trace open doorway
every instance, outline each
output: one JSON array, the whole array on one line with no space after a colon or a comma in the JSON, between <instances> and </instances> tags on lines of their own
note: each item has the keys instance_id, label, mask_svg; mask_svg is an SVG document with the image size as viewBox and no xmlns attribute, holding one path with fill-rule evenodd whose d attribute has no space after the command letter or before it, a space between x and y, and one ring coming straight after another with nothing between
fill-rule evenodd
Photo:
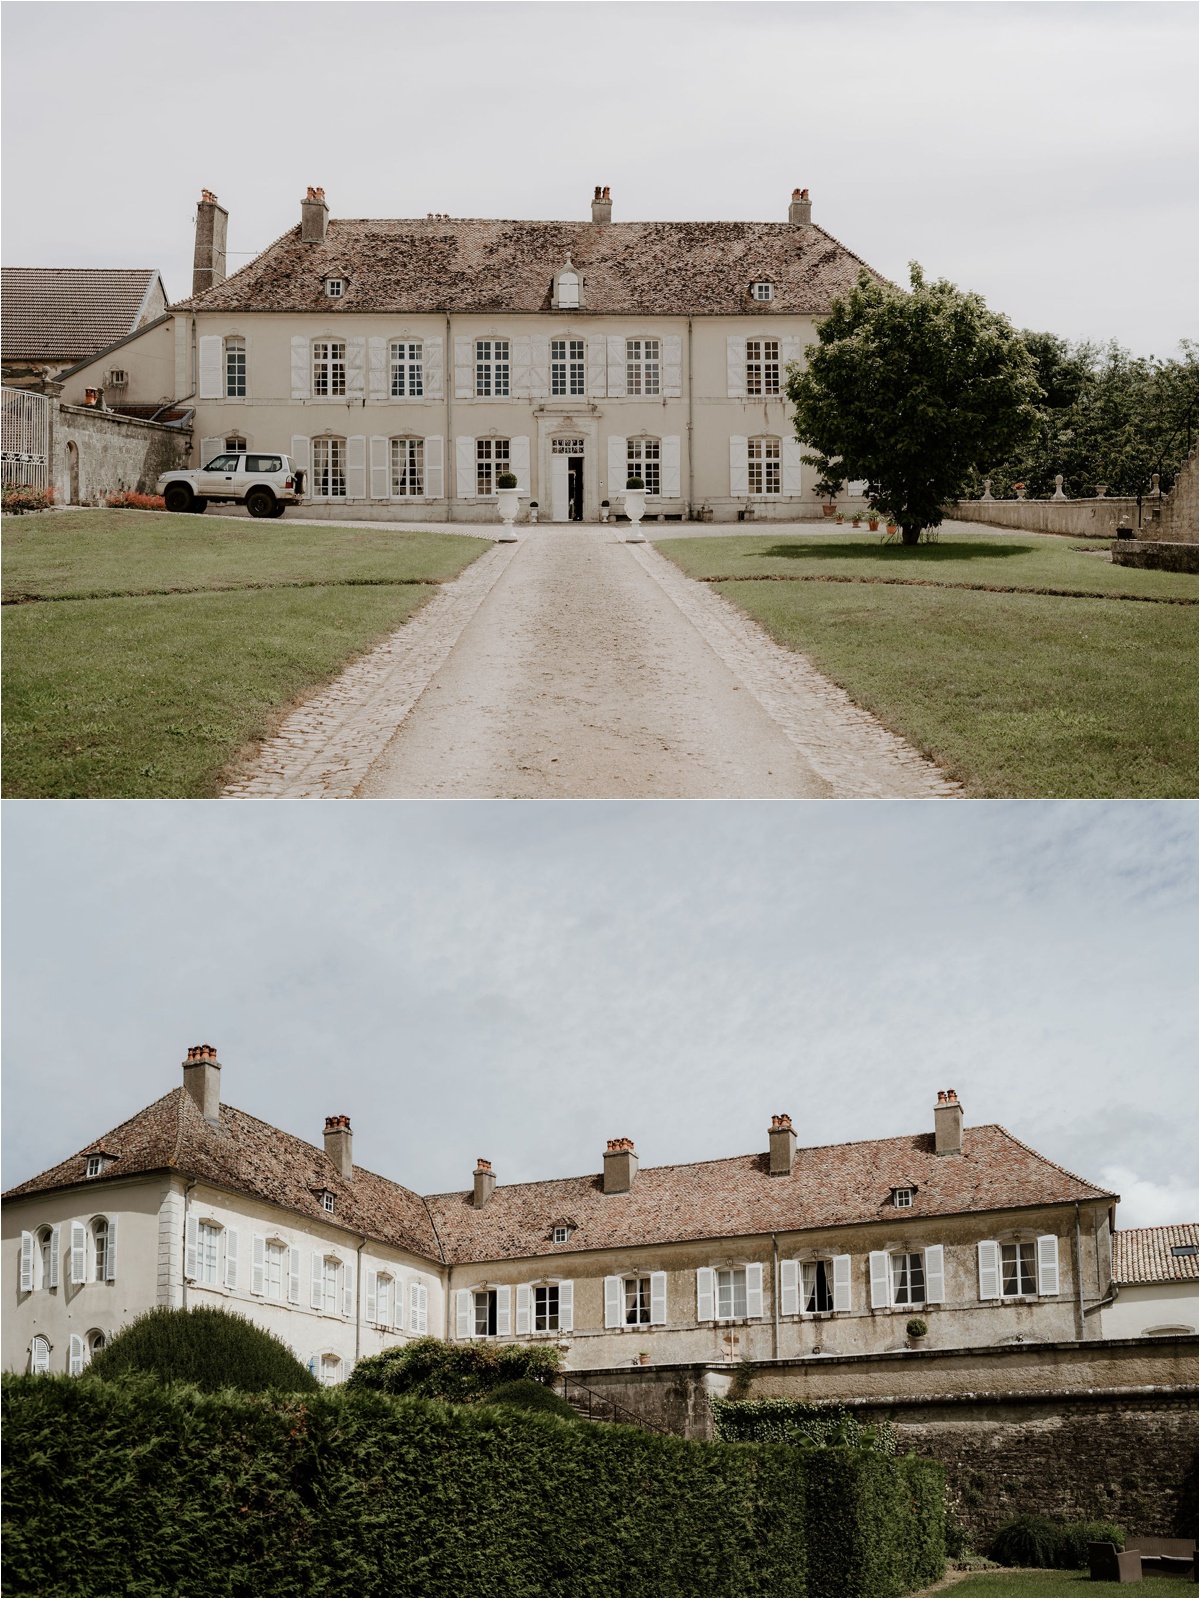
<instances>
[{"instance_id":1,"label":"open doorway","mask_svg":"<svg viewBox=\"0 0 1200 1599\"><path fill-rule=\"evenodd\" d=\"M584 514L584 493L585 441L580 437L551 440L551 519L555 522L582 521Z\"/></svg>"}]
</instances>

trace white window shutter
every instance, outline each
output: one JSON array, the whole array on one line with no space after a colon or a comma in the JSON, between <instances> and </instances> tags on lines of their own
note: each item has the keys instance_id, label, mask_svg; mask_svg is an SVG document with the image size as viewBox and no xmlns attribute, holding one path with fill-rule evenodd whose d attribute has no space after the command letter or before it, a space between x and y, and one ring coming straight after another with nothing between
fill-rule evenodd
<instances>
[{"instance_id":1,"label":"white window shutter","mask_svg":"<svg viewBox=\"0 0 1200 1599\"><path fill-rule=\"evenodd\" d=\"M33 1291L34 1236L32 1232L22 1231L21 1236L20 1277L20 1293L29 1293Z\"/></svg>"},{"instance_id":2,"label":"white window shutter","mask_svg":"<svg viewBox=\"0 0 1200 1599\"><path fill-rule=\"evenodd\" d=\"M32 1369L34 1373L48 1373L50 1368L50 1348L48 1340L40 1335L33 1339L32 1352Z\"/></svg>"},{"instance_id":3,"label":"white window shutter","mask_svg":"<svg viewBox=\"0 0 1200 1599\"><path fill-rule=\"evenodd\" d=\"M1059 1290L1058 1238L1054 1235L1042 1235L1037 1240L1037 1274L1039 1295L1057 1295Z\"/></svg>"},{"instance_id":4,"label":"white window shutter","mask_svg":"<svg viewBox=\"0 0 1200 1599\"><path fill-rule=\"evenodd\" d=\"M297 467L307 472L309 465L310 441L308 436L291 436L289 454ZM310 485L306 483L306 492L310 492Z\"/></svg>"},{"instance_id":5,"label":"white window shutter","mask_svg":"<svg viewBox=\"0 0 1200 1599\"><path fill-rule=\"evenodd\" d=\"M624 493L627 477L627 438L610 436L608 443L608 498Z\"/></svg>"},{"instance_id":6,"label":"white window shutter","mask_svg":"<svg viewBox=\"0 0 1200 1599\"><path fill-rule=\"evenodd\" d=\"M311 397L311 371L310 342L307 336L292 336L291 341L291 398L305 401Z\"/></svg>"},{"instance_id":7,"label":"white window shutter","mask_svg":"<svg viewBox=\"0 0 1200 1599\"><path fill-rule=\"evenodd\" d=\"M615 1276L606 1276L604 1280L604 1324L606 1329L620 1328L623 1324L623 1303L624 1291L622 1278Z\"/></svg>"},{"instance_id":8,"label":"white window shutter","mask_svg":"<svg viewBox=\"0 0 1200 1599\"><path fill-rule=\"evenodd\" d=\"M531 340L531 364L529 378L529 394L531 398L543 398L549 395L549 340L547 336L535 334Z\"/></svg>"},{"instance_id":9,"label":"white window shutter","mask_svg":"<svg viewBox=\"0 0 1200 1599\"><path fill-rule=\"evenodd\" d=\"M224 397L223 370L223 338L218 335L203 335L198 340L198 398L202 400L220 399Z\"/></svg>"},{"instance_id":10,"label":"white window shutter","mask_svg":"<svg viewBox=\"0 0 1200 1599\"><path fill-rule=\"evenodd\" d=\"M871 1251L869 1256L870 1278L870 1298L871 1308L887 1308L891 1303L890 1259L886 1251Z\"/></svg>"},{"instance_id":11,"label":"white window shutter","mask_svg":"<svg viewBox=\"0 0 1200 1599\"><path fill-rule=\"evenodd\" d=\"M423 1334L428 1334L428 1288L423 1283L420 1287L419 1320L416 1330Z\"/></svg>"},{"instance_id":12,"label":"white window shutter","mask_svg":"<svg viewBox=\"0 0 1200 1599\"><path fill-rule=\"evenodd\" d=\"M343 1290L342 1295L342 1313L345 1318L352 1318L355 1314L355 1269L353 1264L348 1263L343 1266L342 1271Z\"/></svg>"},{"instance_id":13,"label":"white window shutter","mask_svg":"<svg viewBox=\"0 0 1200 1599\"><path fill-rule=\"evenodd\" d=\"M348 398L365 398L365 374L366 340L364 336L350 336L346 342L346 394Z\"/></svg>"},{"instance_id":14,"label":"white window shutter","mask_svg":"<svg viewBox=\"0 0 1200 1599\"><path fill-rule=\"evenodd\" d=\"M797 439L784 437L781 441L781 487L783 496L799 496L802 492L802 447Z\"/></svg>"},{"instance_id":15,"label":"white window shutter","mask_svg":"<svg viewBox=\"0 0 1200 1599\"><path fill-rule=\"evenodd\" d=\"M698 1268L696 1275L697 1301L697 1320L702 1322L715 1320L715 1274L713 1268Z\"/></svg>"},{"instance_id":16,"label":"white window shutter","mask_svg":"<svg viewBox=\"0 0 1200 1599\"><path fill-rule=\"evenodd\" d=\"M423 341L422 362L423 398L441 400L444 396L443 379L444 365L442 337L438 336L427 338Z\"/></svg>"},{"instance_id":17,"label":"white window shutter","mask_svg":"<svg viewBox=\"0 0 1200 1599\"><path fill-rule=\"evenodd\" d=\"M508 1285L496 1288L496 1326L497 1336L511 1336L511 1291Z\"/></svg>"},{"instance_id":18,"label":"white window shutter","mask_svg":"<svg viewBox=\"0 0 1200 1599\"><path fill-rule=\"evenodd\" d=\"M202 438L200 442L200 453L199 463L202 468L216 456L222 453L224 448L224 441L222 437L213 437L211 438Z\"/></svg>"},{"instance_id":19,"label":"white window shutter","mask_svg":"<svg viewBox=\"0 0 1200 1599\"><path fill-rule=\"evenodd\" d=\"M802 346L802 341L798 335L782 335L779 340L780 348L781 386L785 380L785 370L788 363L798 361L800 357Z\"/></svg>"},{"instance_id":20,"label":"white window shutter","mask_svg":"<svg viewBox=\"0 0 1200 1599\"><path fill-rule=\"evenodd\" d=\"M364 1289L366 1304L365 1316L368 1323L374 1323L378 1318L378 1273L369 1269L364 1272Z\"/></svg>"},{"instance_id":21,"label":"white window shutter","mask_svg":"<svg viewBox=\"0 0 1200 1599\"><path fill-rule=\"evenodd\" d=\"M980 1241L977 1246L978 1259L979 1297L982 1301L1000 1298L999 1249L998 1243L994 1241Z\"/></svg>"},{"instance_id":22,"label":"white window shutter","mask_svg":"<svg viewBox=\"0 0 1200 1599\"><path fill-rule=\"evenodd\" d=\"M72 1285L83 1284L86 1280L87 1231L82 1222L72 1221L71 1229L70 1281Z\"/></svg>"},{"instance_id":23,"label":"white window shutter","mask_svg":"<svg viewBox=\"0 0 1200 1599\"><path fill-rule=\"evenodd\" d=\"M409 1284L409 1331L414 1332L420 1331L420 1285L415 1281Z\"/></svg>"},{"instance_id":24,"label":"white window shutter","mask_svg":"<svg viewBox=\"0 0 1200 1599\"><path fill-rule=\"evenodd\" d=\"M49 1271L49 1287L56 1289L59 1285L60 1266L61 1230L60 1224L56 1224L51 1228Z\"/></svg>"},{"instance_id":25,"label":"white window shutter","mask_svg":"<svg viewBox=\"0 0 1200 1599\"><path fill-rule=\"evenodd\" d=\"M288 1275L287 1296L290 1303L299 1303L301 1295L301 1250L295 1246L290 1246L288 1250Z\"/></svg>"},{"instance_id":26,"label":"white window shutter","mask_svg":"<svg viewBox=\"0 0 1200 1599\"><path fill-rule=\"evenodd\" d=\"M118 1241L118 1219L115 1215L108 1218L108 1234L106 1256L106 1266L105 1279L110 1282L115 1280L116 1272Z\"/></svg>"},{"instance_id":27,"label":"white window shutter","mask_svg":"<svg viewBox=\"0 0 1200 1599\"><path fill-rule=\"evenodd\" d=\"M752 1318L760 1318L764 1315L763 1267L760 1262L746 1266L747 1317Z\"/></svg>"},{"instance_id":28,"label":"white window shutter","mask_svg":"<svg viewBox=\"0 0 1200 1599\"><path fill-rule=\"evenodd\" d=\"M389 441L386 437L372 436L370 440L370 498L375 499L384 499L389 497L390 483Z\"/></svg>"},{"instance_id":29,"label":"white window shutter","mask_svg":"<svg viewBox=\"0 0 1200 1599\"><path fill-rule=\"evenodd\" d=\"M324 1307L323 1270L323 1256L317 1251L313 1251L311 1259L311 1308L321 1311Z\"/></svg>"},{"instance_id":30,"label":"white window shutter","mask_svg":"<svg viewBox=\"0 0 1200 1599\"><path fill-rule=\"evenodd\" d=\"M927 1246L924 1252L925 1278L926 1303L941 1303L945 1301L944 1246Z\"/></svg>"},{"instance_id":31,"label":"white window shutter","mask_svg":"<svg viewBox=\"0 0 1200 1599\"><path fill-rule=\"evenodd\" d=\"M607 393L607 342L604 336L593 336L587 339L586 353L587 363L587 387L589 396L593 398L604 398Z\"/></svg>"},{"instance_id":32,"label":"white window shutter","mask_svg":"<svg viewBox=\"0 0 1200 1599\"><path fill-rule=\"evenodd\" d=\"M559 1330L565 1332L573 1331L573 1294L574 1288L573 1279L559 1282Z\"/></svg>"},{"instance_id":33,"label":"white window shutter","mask_svg":"<svg viewBox=\"0 0 1200 1599\"><path fill-rule=\"evenodd\" d=\"M367 489L366 469L367 457L367 441L364 435L348 436L347 443L347 460L346 475L347 497L351 499L366 499Z\"/></svg>"},{"instance_id":34,"label":"white window shutter","mask_svg":"<svg viewBox=\"0 0 1200 1599\"><path fill-rule=\"evenodd\" d=\"M662 395L668 398L677 398L681 396L681 338L677 335L666 335L662 341Z\"/></svg>"},{"instance_id":35,"label":"white window shutter","mask_svg":"<svg viewBox=\"0 0 1200 1599\"><path fill-rule=\"evenodd\" d=\"M424 441L424 476L425 499L440 499L445 497L444 476L444 438L440 436L427 436Z\"/></svg>"},{"instance_id":36,"label":"white window shutter","mask_svg":"<svg viewBox=\"0 0 1200 1599\"><path fill-rule=\"evenodd\" d=\"M748 438L744 436L731 436L729 441L730 463L730 493L732 498L746 498L749 493L748 458Z\"/></svg>"},{"instance_id":37,"label":"white window shutter","mask_svg":"<svg viewBox=\"0 0 1200 1599\"><path fill-rule=\"evenodd\" d=\"M847 1255L833 1256L833 1308L835 1312L849 1312L851 1308L851 1256Z\"/></svg>"},{"instance_id":38,"label":"white window shutter","mask_svg":"<svg viewBox=\"0 0 1200 1599\"><path fill-rule=\"evenodd\" d=\"M727 338L727 397L745 397L746 355L746 338L742 336L730 335Z\"/></svg>"},{"instance_id":39,"label":"white window shutter","mask_svg":"<svg viewBox=\"0 0 1200 1599\"><path fill-rule=\"evenodd\" d=\"M252 1254L251 1293L260 1296L265 1293L265 1257L266 1241L264 1236L254 1233L252 1237Z\"/></svg>"},{"instance_id":40,"label":"white window shutter","mask_svg":"<svg viewBox=\"0 0 1200 1599\"><path fill-rule=\"evenodd\" d=\"M476 484L475 439L471 437L459 437L455 439L456 453L456 496L461 500L474 498Z\"/></svg>"},{"instance_id":41,"label":"white window shutter","mask_svg":"<svg viewBox=\"0 0 1200 1599\"><path fill-rule=\"evenodd\" d=\"M516 1332L518 1336L527 1335L531 1329L531 1287L527 1284L519 1284L516 1291Z\"/></svg>"},{"instance_id":42,"label":"white window shutter","mask_svg":"<svg viewBox=\"0 0 1200 1599\"><path fill-rule=\"evenodd\" d=\"M782 1260L779 1267L780 1281L780 1315L785 1316L798 1315L800 1310L799 1279L799 1263L794 1260Z\"/></svg>"},{"instance_id":43,"label":"white window shutter","mask_svg":"<svg viewBox=\"0 0 1200 1599\"><path fill-rule=\"evenodd\" d=\"M530 440L528 436L518 436L510 439L510 470L518 478L517 489L518 493L526 496L530 494Z\"/></svg>"},{"instance_id":44,"label":"white window shutter","mask_svg":"<svg viewBox=\"0 0 1200 1599\"><path fill-rule=\"evenodd\" d=\"M626 393L626 341L624 336L607 336L607 397L624 397Z\"/></svg>"},{"instance_id":45,"label":"white window shutter","mask_svg":"<svg viewBox=\"0 0 1200 1599\"><path fill-rule=\"evenodd\" d=\"M470 338L454 336L455 397L459 399L468 399L474 397L475 391L474 357L473 342Z\"/></svg>"},{"instance_id":46,"label":"white window shutter","mask_svg":"<svg viewBox=\"0 0 1200 1599\"><path fill-rule=\"evenodd\" d=\"M531 392L532 340L530 335L516 335L511 342L510 392L515 397L529 397Z\"/></svg>"},{"instance_id":47,"label":"white window shutter","mask_svg":"<svg viewBox=\"0 0 1200 1599\"><path fill-rule=\"evenodd\" d=\"M680 436L666 436L661 439L660 448L661 497L666 498L676 498L680 496Z\"/></svg>"},{"instance_id":48,"label":"white window shutter","mask_svg":"<svg viewBox=\"0 0 1200 1599\"><path fill-rule=\"evenodd\" d=\"M368 397L373 400L387 400L390 396L390 369L388 341L382 337L371 336L368 341Z\"/></svg>"},{"instance_id":49,"label":"white window shutter","mask_svg":"<svg viewBox=\"0 0 1200 1599\"><path fill-rule=\"evenodd\" d=\"M68 1372L70 1376L81 1376L84 1368L84 1357L85 1347L83 1338L76 1334L71 1334L70 1339Z\"/></svg>"},{"instance_id":50,"label":"white window shutter","mask_svg":"<svg viewBox=\"0 0 1200 1599\"><path fill-rule=\"evenodd\" d=\"M473 1322L472 1313L473 1309L472 1294L471 1290L458 1290L456 1296L456 1336L460 1339L470 1338L473 1331Z\"/></svg>"},{"instance_id":51,"label":"white window shutter","mask_svg":"<svg viewBox=\"0 0 1200 1599\"><path fill-rule=\"evenodd\" d=\"M236 1289L238 1278L238 1234L236 1230L231 1228L225 1228L225 1237L224 1286L229 1289Z\"/></svg>"},{"instance_id":52,"label":"white window shutter","mask_svg":"<svg viewBox=\"0 0 1200 1599\"><path fill-rule=\"evenodd\" d=\"M652 1272L651 1276L650 1325L667 1325L667 1272Z\"/></svg>"},{"instance_id":53,"label":"white window shutter","mask_svg":"<svg viewBox=\"0 0 1200 1599\"><path fill-rule=\"evenodd\" d=\"M198 1218L194 1215L188 1215L185 1232L185 1277L189 1280L194 1281L198 1274Z\"/></svg>"}]
</instances>

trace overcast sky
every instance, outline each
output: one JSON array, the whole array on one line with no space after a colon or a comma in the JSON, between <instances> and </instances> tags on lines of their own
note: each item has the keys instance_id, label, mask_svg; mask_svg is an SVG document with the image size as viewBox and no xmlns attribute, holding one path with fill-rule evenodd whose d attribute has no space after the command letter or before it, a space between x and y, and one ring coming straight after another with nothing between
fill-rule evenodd
<instances>
[{"instance_id":1,"label":"overcast sky","mask_svg":"<svg viewBox=\"0 0 1200 1599\"><path fill-rule=\"evenodd\" d=\"M194 204L206 186L230 209L231 269L295 224L306 185L324 185L334 217L459 216L585 219L595 183L612 186L615 219L783 219L793 186L811 188L814 219L881 271L904 282L909 259L984 295L1018 324L1167 356L1196 331L1197 160L1195 143L1197 8L1191 3L872 4L507 3L90 3L6 4L4 263L16 266L159 266L173 298L190 293Z\"/></svg>"},{"instance_id":2,"label":"overcast sky","mask_svg":"<svg viewBox=\"0 0 1200 1599\"><path fill-rule=\"evenodd\" d=\"M971 1125L995 1121L1072 1170L1121 1190L1121 1225L1195 1218L1195 809L1191 804L1019 803L208 803L8 802L6 820L5 1186L64 1158L177 1084L188 1045L217 1045L225 1100L319 1144L325 1114L351 1115L357 1162L425 1192L468 1187L476 1156L492 1158L501 1183L599 1171L606 1138L631 1135L645 1165L765 1150L770 1114L789 1111L804 1145L931 1131L936 1090L956 1087Z\"/></svg>"}]
</instances>

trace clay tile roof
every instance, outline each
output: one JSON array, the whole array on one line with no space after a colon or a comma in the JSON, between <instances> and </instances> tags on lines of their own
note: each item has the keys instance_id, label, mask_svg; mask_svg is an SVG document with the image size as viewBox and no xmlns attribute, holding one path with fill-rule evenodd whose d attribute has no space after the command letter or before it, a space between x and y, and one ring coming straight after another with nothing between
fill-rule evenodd
<instances>
[{"instance_id":1,"label":"clay tile roof","mask_svg":"<svg viewBox=\"0 0 1200 1599\"><path fill-rule=\"evenodd\" d=\"M2 349L3 360L83 361L133 332L146 297L158 274L154 269L5 268L2 273L3 308Z\"/></svg>"},{"instance_id":2,"label":"clay tile roof","mask_svg":"<svg viewBox=\"0 0 1200 1599\"><path fill-rule=\"evenodd\" d=\"M434 218L331 220L323 243L302 244L297 226L220 285L181 303L183 307L207 310L357 312L535 312L551 310L551 279L569 255L584 277L581 313L627 313L658 316L824 314L834 296L852 286L866 263L817 226L753 222L664 222L596 223ZM775 296L770 302L752 302L747 291L753 279L767 276L775 283ZM330 275L347 279L343 298L328 300L323 281Z\"/></svg>"},{"instance_id":3,"label":"clay tile roof","mask_svg":"<svg viewBox=\"0 0 1200 1599\"><path fill-rule=\"evenodd\" d=\"M1147 1228L1116 1230L1113 1237L1113 1277L1117 1285L1195 1280L1199 1277L1197 1252L1198 1228L1197 1223L1181 1223ZM1172 1248L1189 1248L1193 1251L1191 1255L1174 1255Z\"/></svg>"}]
</instances>

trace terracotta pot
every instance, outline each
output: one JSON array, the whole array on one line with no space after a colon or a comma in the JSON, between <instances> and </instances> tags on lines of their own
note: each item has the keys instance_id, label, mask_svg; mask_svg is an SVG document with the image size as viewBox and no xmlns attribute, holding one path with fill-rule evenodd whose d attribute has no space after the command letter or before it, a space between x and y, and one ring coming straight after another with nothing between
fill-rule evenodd
<instances>
[{"instance_id":1,"label":"terracotta pot","mask_svg":"<svg viewBox=\"0 0 1200 1599\"><path fill-rule=\"evenodd\" d=\"M825 516L831 516L835 514L836 508L836 504L829 504L821 506Z\"/></svg>"},{"instance_id":2,"label":"terracotta pot","mask_svg":"<svg viewBox=\"0 0 1200 1599\"><path fill-rule=\"evenodd\" d=\"M649 1354L639 1354L639 1365L644 1366L649 1366L651 1358Z\"/></svg>"},{"instance_id":3,"label":"terracotta pot","mask_svg":"<svg viewBox=\"0 0 1200 1599\"><path fill-rule=\"evenodd\" d=\"M869 530L874 531L878 530L879 523L877 519L868 519L868 526Z\"/></svg>"}]
</instances>

